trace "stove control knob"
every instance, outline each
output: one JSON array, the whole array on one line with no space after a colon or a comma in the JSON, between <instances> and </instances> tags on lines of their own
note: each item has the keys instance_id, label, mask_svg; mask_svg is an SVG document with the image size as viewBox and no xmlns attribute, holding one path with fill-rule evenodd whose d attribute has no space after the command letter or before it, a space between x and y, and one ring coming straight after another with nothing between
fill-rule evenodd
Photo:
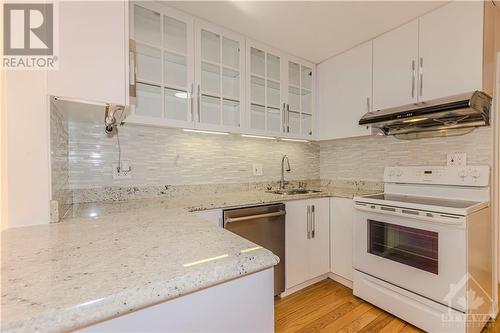
<instances>
[{"instance_id":1,"label":"stove control knob","mask_svg":"<svg viewBox=\"0 0 500 333\"><path fill-rule=\"evenodd\" d=\"M476 180L481 176L481 174L479 170L475 169L474 168L471 172L471 176Z\"/></svg>"},{"instance_id":2,"label":"stove control knob","mask_svg":"<svg viewBox=\"0 0 500 333\"><path fill-rule=\"evenodd\" d=\"M465 169L461 169L463 170L460 170L458 175L460 175L458 176L462 178L462 180L466 179L464 178L467 177L467 170Z\"/></svg>"},{"instance_id":3,"label":"stove control knob","mask_svg":"<svg viewBox=\"0 0 500 333\"><path fill-rule=\"evenodd\" d=\"M397 169L396 171L396 175L397 177L401 177L403 175L403 171L401 169Z\"/></svg>"},{"instance_id":4,"label":"stove control knob","mask_svg":"<svg viewBox=\"0 0 500 333\"><path fill-rule=\"evenodd\" d=\"M388 175L389 177L393 177L395 173L394 169L389 169L388 171Z\"/></svg>"}]
</instances>

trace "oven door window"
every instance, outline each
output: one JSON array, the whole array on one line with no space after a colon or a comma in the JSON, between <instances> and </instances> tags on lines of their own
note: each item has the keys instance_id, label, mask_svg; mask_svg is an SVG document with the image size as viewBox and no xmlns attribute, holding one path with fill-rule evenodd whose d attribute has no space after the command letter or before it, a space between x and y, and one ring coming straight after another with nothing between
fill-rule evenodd
<instances>
[{"instance_id":1,"label":"oven door window","mask_svg":"<svg viewBox=\"0 0 500 333\"><path fill-rule=\"evenodd\" d=\"M432 273L438 274L438 233L430 231L396 225L372 220L368 220L368 252L375 255L407 265Z\"/></svg>"}]
</instances>

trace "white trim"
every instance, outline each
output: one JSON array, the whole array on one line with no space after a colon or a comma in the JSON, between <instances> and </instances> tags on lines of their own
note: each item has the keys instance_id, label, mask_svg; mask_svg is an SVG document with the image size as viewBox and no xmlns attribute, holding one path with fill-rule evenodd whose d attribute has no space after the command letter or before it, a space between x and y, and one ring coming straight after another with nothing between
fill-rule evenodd
<instances>
[{"instance_id":1,"label":"white trim","mask_svg":"<svg viewBox=\"0 0 500 333\"><path fill-rule=\"evenodd\" d=\"M324 274L314 278L285 290L284 292L280 294L280 298L284 298L294 293L314 284L323 280L327 279L329 273L325 273L327 274Z\"/></svg>"},{"instance_id":2,"label":"white trim","mask_svg":"<svg viewBox=\"0 0 500 333\"><path fill-rule=\"evenodd\" d=\"M500 119L498 116L498 112L500 112L500 52L498 52L496 61L497 65L496 72L496 90L493 102L493 110L491 113L493 130L492 133L493 141L492 150L492 165L493 163L491 194L492 198L491 203L492 207L493 235L493 246L494 250L493 257L493 295L494 303L492 317L495 319L499 311L498 306L498 285L500 277L499 264L499 233L500 205L498 204L500 199L499 185L500 181L500 133Z\"/></svg>"},{"instance_id":3,"label":"white trim","mask_svg":"<svg viewBox=\"0 0 500 333\"><path fill-rule=\"evenodd\" d=\"M353 283L352 281L345 278L332 272L328 273L328 278L345 286L351 289L353 289Z\"/></svg>"},{"instance_id":4,"label":"white trim","mask_svg":"<svg viewBox=\"0 0 500 333\"><path fill-rule=\"evenodd\" d=\"M289 296L297 292L310 286L326 279L330 279L343 285L348 288L353 289L353 282L334 273L330 272L329 273L323 274L319 276L297 285L290 288L286 290L280 294L280 298L284 298Z\"/></svg>"}]
</instances>

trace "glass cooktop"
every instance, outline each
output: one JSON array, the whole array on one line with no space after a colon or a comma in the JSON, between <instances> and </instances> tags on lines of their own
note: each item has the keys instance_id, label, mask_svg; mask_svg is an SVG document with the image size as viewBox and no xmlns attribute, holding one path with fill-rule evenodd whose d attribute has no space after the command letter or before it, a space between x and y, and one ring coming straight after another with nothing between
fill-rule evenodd
<instances>
[{"instance_id":1,"label":"glass cooktop","mask_svg":"<svg viewBox=\"0 0 500 333\"><path fill-rule=\"evenodd\" d=\"M468 201L462 200L455 200L438 198L424 197L412 196L393 194L376 194L374 195L369 195L363 196L363 198L370 199L387 201L407 203L432 206L465 209L473 206L479 204L479 202Z\"/></svg>"}]
</instances>

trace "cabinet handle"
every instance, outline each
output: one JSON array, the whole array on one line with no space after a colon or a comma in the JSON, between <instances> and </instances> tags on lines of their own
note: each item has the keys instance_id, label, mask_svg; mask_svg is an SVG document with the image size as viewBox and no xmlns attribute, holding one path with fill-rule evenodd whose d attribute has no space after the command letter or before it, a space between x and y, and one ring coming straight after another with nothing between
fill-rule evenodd
<instances>
[{"instance_id":1,"label":"cabinet handle","mask_svg":"<svg viewBox=\"0 0 500 333\"><path fill-rule=\"evenodd\" d=\"M423 57L420 57L420 96L424 95L423 94L423 80L424 76L423 71Z\"/></svg>"},{"instance_id":2,"label":"cabinet handle","mask_svg":"<svg viewBox=\"0 0 500 333\"><path fill-rule=\"evenodd\" d=\"M367 97L366 100L367 112L370 112L370 97Z\"/></svg>"},{"instance_id":3,"label":"cabinet handle","mask_svg":"<svg viewBox=\"0 0 500 333\"><path fill-rule=\"evenodd\" d=\"M197 103L197 121L200 122L201 122L201 88L200 84L198 84Z\"/></svg>"},{"instance_id":4,"label":"cabinet handle","mask_svg":"<svg viewBox=\"0 0 500 333\"><path fill-rule=\"evenodd\" d=\"M290 131L289 124L289 120L290 108L289 104L286 104L286 132L289 133Z\"/></svg>"},{"instance_id":5,"label":"cabinet handle","mask_svg":"<svg viewBox=\"0 0 500 333\"><path fill-rule=\"evenodd\" d=\"M282 129L285 134L286 131L286 115L285 117L286 111L286 103L283 103L282 114Z\"/></svg>"},{"instance_id":6,"label":"cabinet handle","mask_svg":"<svg viewBox=\"0 0 500 333\"><path fill-rule=\"evenodd\" d=\"M134 40L133 39L129 39L129 96L132 97L136 97L136 75L137 71L136 52L136 44Z\"/></svg>"},{"instance_id":7,"label":"cabinet handle","mask_svg":"<svg viewBox=\"0 0 500 333\"><path fill-rule=\"evenodd\" d=\"M310 225L311 206L309 205L307 205L307 239L309 239L311 238Z\"/></svg>"},{"instance_id":8,"label":"cabinet handle","mask_svg":"<svg viewBox=\"0 0 500 333\"><path fill-rule=\"evenodd\" d=\"M315 238L315 205L312 205L311 210L312 221L311 224L311 234L312 238Z\"/></svg>"},{"instance_id":9,"label":"cabinet handle","mask_svg":"<svg viewBox=\"0 0 500 333\"><path fill-rule=\"evenodd\" d=\"M415 96L415 90L416 72L416 65L415 60L412 60L412 76L411 93L411 97L414 98Z\"/></svg>"},{"instance_id":10,"label":"cabinet handle","mask_svg":"<svg viewBox=\"0 0 500 333\"><path fill-rule=\"evenodd\" d=\"M194 122L194 83L191 83L190 88L190 105L191 121Z\"/></svg>"}]
</instances>

